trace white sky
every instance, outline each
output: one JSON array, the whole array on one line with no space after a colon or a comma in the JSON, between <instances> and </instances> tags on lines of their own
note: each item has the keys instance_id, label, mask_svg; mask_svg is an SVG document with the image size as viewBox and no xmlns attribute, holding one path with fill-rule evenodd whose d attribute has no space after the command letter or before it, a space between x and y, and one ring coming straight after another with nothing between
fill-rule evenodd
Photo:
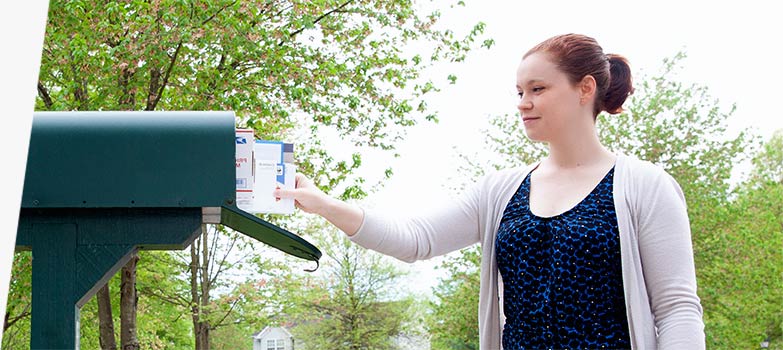
<instances>
[{"instance_id":1,"label":"white sky","mask_svg":"<svg viewBox=\"0 0 783 350\"><path fill-rule=\"evenodd\" d=\"M427 205L429 199L449 194L446 190L450 178L457 177L454 145L463 150L481 149L484 143L480 130L491 116L516 112L514 94L515 70L521 56L528 48L553 35L569 32L581 33L594 37L607 53L617 53L628 57L637 78L658 72L663 60L682 50L688 55L681 63L679 80L686 84L694 83L708 87L710 94L726 106L736 102L737 109L729 123L730 130L751 126L767 140L774 130L783 128L783 114L780 110L783 76L780 35L783 27L772 2L750 1L737 2L661 1L634 2L620 1L468 1L467 7L444 13L443 21L456 31L463 30L466 23L485 22L487 35L497 42L491 50L476 50L461 64L440 66L431 72L441 81L449 72L458 75L457 85L449 86L430 98L428 105L439 112L440 124L420 124L410 130L407 139L399 145L400 159L364 159L369 171L377 171L391 165L396 173L382 190L366 199L369 205L403 211L414 211ZM409 283L412 291L426 294L442 274L432 269L441 259L407 265L414 272Z\"/></svg>"}]
</instances>

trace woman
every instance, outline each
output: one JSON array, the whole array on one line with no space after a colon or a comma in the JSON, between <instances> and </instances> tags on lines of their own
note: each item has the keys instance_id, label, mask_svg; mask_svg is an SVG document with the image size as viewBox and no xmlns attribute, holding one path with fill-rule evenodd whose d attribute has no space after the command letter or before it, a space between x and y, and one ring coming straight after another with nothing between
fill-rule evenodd
<instances>
[{"instance_id":1,"label":"woman","mask_svg":"<svg viewBox=\"0 0 783 350\"><path fill-rule=\"evenodd\" d=\"M305 177L298 174L296 190L275 192L277 197L294 198L300 209L323 216L361 246L410 262L442 255L480 242L482 251L479 320L481 349L599 348L666 349L700 349L705 347L701 304L698 296L686 204L679 184L659 166L607 150L598 139L595 122L599 112L620 113L625 100L633 91L630 69L626 60L620 55L606 55L595 40L584 35L566 34L548 39L525 53L517 71L518 107L528 139L549 144L546 158L524 167L498 171L484 176L456 201L425 214L402 220L327 197Z\"/></svg>"}]
</instances>

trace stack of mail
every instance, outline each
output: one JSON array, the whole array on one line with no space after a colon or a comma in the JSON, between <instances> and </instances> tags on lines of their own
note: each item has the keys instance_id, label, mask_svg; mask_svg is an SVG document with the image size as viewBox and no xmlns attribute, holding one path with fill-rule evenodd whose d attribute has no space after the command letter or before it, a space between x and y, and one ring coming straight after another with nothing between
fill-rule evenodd
<instances>
[{"instance_id":1,"label":"stack of mail","mask_svg":"<svg viewBox=\"0 0 783 350\"><path fill-rule=\"evenodd\" d=\"M239 208L251 213L291 214L294 212L294 199L278 199L272 194L276 188L291 189L295 188L295 180L296 168L293 157L293 144L279 141L261 140L250 139L249 146L244 144L240 145L240 131L246 129L237 129L237 204ZM251 154L252 163L240 162L240 156L246 156L249 149ZM251 173L250 178L246 177L248 169Z\"/></svg>"}]
</instances>

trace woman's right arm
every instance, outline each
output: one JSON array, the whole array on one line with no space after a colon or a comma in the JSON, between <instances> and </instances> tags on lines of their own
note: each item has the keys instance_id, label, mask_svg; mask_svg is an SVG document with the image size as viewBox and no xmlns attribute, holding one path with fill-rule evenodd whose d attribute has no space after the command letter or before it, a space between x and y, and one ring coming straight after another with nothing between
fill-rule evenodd
<instances>
[{"instance_id":1,"label":"woman's right arm","mask_svg":"<svg viewBox=\"0 0 783 350\"><path fill-rule=\"evenodd\" d=\"M468 190L455 200L438 202L433 201L429 208L413 215L398 215L394 213L366 210L330 197L321 191L309 179L297 173L297 185L295 190L276 190L275 195L282 198L294 198L297 207L306 212L320 215L348 235L353 242L361 246L407 262L426 259L466 247L479 241L479 229L478 186Z\"/></svg>"}]
</instances>

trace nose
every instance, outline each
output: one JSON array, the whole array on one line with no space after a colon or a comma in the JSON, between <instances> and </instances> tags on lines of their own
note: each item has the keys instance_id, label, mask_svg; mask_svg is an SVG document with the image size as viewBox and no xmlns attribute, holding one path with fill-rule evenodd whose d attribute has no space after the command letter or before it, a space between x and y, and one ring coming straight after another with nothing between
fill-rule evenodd
<instances>
[{"instance_id":1,"label":"nose","mask_svg":"<svg viewBox=\"0 0 783 350\"><path fill-rule=\"evenodd\" d=\"M529 98L522 96L524 97L519 98L517 105L518 110L522 111L529 110L532 108L532 103L529 99Z\"/></svg>"}]
</instances>

